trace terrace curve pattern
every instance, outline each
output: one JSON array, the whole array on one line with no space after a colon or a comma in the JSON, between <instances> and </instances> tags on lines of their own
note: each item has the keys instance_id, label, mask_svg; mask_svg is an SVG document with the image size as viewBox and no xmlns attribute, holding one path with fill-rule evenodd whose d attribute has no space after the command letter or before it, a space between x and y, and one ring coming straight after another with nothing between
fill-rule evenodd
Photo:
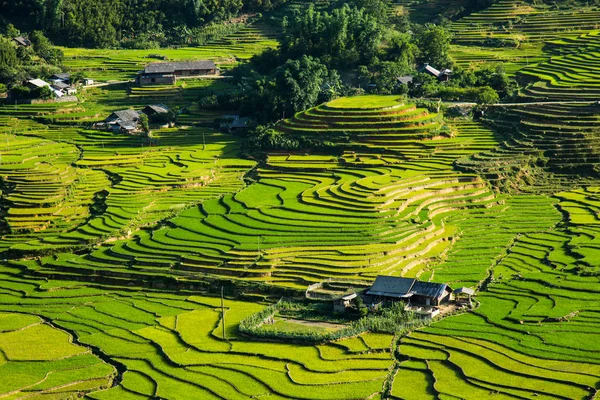
<instances>
[{"instance_id":1,"label":"terrace curve pattern","mask_svg":"<svg viewBox=\"0 0 600 400\"><path fill-rule=\"evenodd\" d=\"M600 64L600 42L598 32L594 31L581 36L552 42L552 51L559 54L548 61L520 70L516 76L523 85L517 101L524 103L517 107L494 107L483 120L500 135L501 145L492 151L487 151L457 162L461 170L479 173L501 187L516 185L525 190L541 192L555 192L559 187L566 188L592 184L590 180L598 177L600 166L599 140L600 90L597 75Z\"/></svg>"},{"instance_id":2,"label":"terrace curve pattern","mask_svg":"<svg viewBox=\"0 0 600 400\"><path fill-rule=\"evenodd\" d=\"M194 282L210 276L253 281L298 288L333 277L351 279L371 279L380 274L431 279L437 266L464 245L461 236L476 241L478 236L465 234L461 226L473 222L455 216L472 215L474 219L482 210L515 209L517 203L497 197L478 175L459 173L452 169L452 162L459 156L473 153L495 145L492 132L467 124L441 129L441 119L425 110L399 103L394 96L367 96L333 101L282 123L279 129L307 129L310 135L323 135L339 144L344 153L338 157L271 154L266 166L258 170L258 182L234 194L228 194L183 211L159 228L139 231L131 238L100 247L86 255L61 254L26 263L38 273L50 277L86 279L103 276L125 283L132 279L150 284L174 276L181 282ZM467 283L480 282L491 263L483 259L461 275L454 274L452 281ZM495 237L498 246L507 245L510 236ZM303 118L310 114L313 128L308 130ZM533 224L517 231L524 232L537 227ZM323 109L328 114L317 123ZM502 213L498 220L513 213ZM438 132L453 132L445 137ZM530 208L539 204L532 199Z\"/></svg>"}]
</instances>

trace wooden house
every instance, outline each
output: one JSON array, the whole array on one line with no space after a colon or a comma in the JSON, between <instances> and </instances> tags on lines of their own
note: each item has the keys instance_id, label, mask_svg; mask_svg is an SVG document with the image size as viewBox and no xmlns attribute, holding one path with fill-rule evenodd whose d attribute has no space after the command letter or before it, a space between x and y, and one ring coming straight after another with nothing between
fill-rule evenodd
<instances>
[{"instance_id":1,"label":"wooden house","mask_svg":"<svg viewBox=\"0 0 600 400\"><path fill-rule=\"evenodd\" d=\"M420 71L428 74L435 77L440 81L448 81L452 73L453 72L449 69L438 70L427 63L425 63L423 67L422 67Z\"/></svg>"},{"instance_id":2,"label":"wooden house","mask_svg":"<svg viewBox=\"0 0 600 400\"><path fill-rule=\"evenodd\" d=\"M31 46L31 42L26 38L22 36L16 36L18 37L14 37L13 40L16 44L20 46L27 47Z\"/></svg>"},{"instance_id":3,"label":"wooden house","mask_svg":"<svg viewBox=\"0 0 600 400\"><path fill-rule=\"evenodd\" d=\"M218 75L219 71L214 62L210 60L202 60L198 61L174 62L160 62L148 64L143 71L139 72L136 80L140 86L167 84L174 84L178 77L189 77L209 75Z\"/></svg>"},{"instance_id":4,"label":"wooden house","mask_svg":"<svg viewBox=\"0 0 600 400\"><path fill-rule=\"evenodd\" d=\"M437 306L450 300L452 289L445 284L419 281L413 278L408 278L385 276L379 275L371 287L365 294L380 302L404 301L410 304L416 304L428 306Z\"/></svg>"},{"instance_id":5,"label":"wooden house","mask_svg":"<svg viewBox=\"0 0 600 400\"><path fill-rule=\"evenodd\" d=\"M124 110L116 111L109 115L99 127L104 127L115 132L119 132L132 133L138 130L138 126L140 118L140 113L135 110L130 109L128 110Z\"/></svg>"},{"instance_id":6,"label":"wooden house","mask_svg":"<svg viewBox=\"0 0 600 400\"><path fill-rule=\"evenodd\" d=\"M347 309L352 307L352 300L356 298L358 294L354 293L351 293L333 301L333 311L336 313L342 313L346 312Z\"/></svg>"},{"instance_id":7,"label":"wooden house","mask_svg":"<svg viewBox=\"0 0 600 400\"><path fill-rule=\"evenodd\" d=\"M145 107L142 111L145 114L149 117L156 115L168 114L170 111L169 107L163 104L153 104Z\"/></svg>"}]
</instances>

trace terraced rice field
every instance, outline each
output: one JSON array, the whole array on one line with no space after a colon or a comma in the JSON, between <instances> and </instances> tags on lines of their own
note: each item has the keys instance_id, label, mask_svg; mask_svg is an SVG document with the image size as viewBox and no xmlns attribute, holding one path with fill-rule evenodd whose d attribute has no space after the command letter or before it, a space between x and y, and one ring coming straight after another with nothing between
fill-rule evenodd
<instances>
[{"instance_id":1,"label":"terraced rice field","mask_svg":"<svg viewBox=\"0 0 600 400\"><path fill-rule=\"evenodd\" d=\"M12 135L7 121L5 167L15 178L40 175L39 185L56 187L56 201L66 210L73 201L66 194L81 181L80 170L101 176L111 181L100 212L63 234L51 222L28 237L14 229L3 238L13 252L52 252L35 260L10 262L1 271L0 310L11 315L37 315L52 324L50 328L76 335L78 344L101 354L104 359L73 385L115 386L88 395L93 398L134 398L151 396L175 398L363 398L384 395L400 398L483 396L493 391L504 397L586 398L596 385L593 332L575 348L555 339L555 327L578 336L594 321L593 277L583 278L573 273L572 264L582 271L596 270L594 233L587 222L595 216L595 190L565 192L555 200L543 195L499 195L479 176L453 170L454 160L495 149L500 136L474 122L448 121L390 97L366 97L332 101L281 123L279 129L310 135L322 135L342 146L340 155L271 154L266 164L257 170L257 182L243 189L240 176L254 164L237 159L233 138L200 128L158 131L156 145L141 147L138 139L78 128L58 142L58 130L32 121L25 135ZM404 337L396 351L392 335L370 333L329 344L305 345L249 341L236 332L239 321L265 306L260 301L227 299L224 321L219 299L196 294L206 279L254 282L301 290L308 284L331 277L370 280L381 273L450 283L456 286L476 286L486 279L492 266L494 277L475 312L446 319ZM67 243L116 237L82 256L64 252ZM40 166L65 164L64 177L52 185L53 173L44 173ZM31 158L30 167L11 168L10 157ZM557 225L562 219L557 207L573 216L568 228ZM12 191L27 199L36 197L14 185ZM590 297L567 295L575 286ZM590 366L586 374L576 367L575 359ZM560 320L578 310L567 328ZM149 228L124 232L132 224ZM18 208L34 211L30 200ZM180 285L177 293L160 289ZM546 290L551 281L557 297ZM546 306L549 298L561 307ZM82 193L79 202L90 204ZM6 226L15 222L6 216Z\"/></svg>"},{"instance_id":2,"label":"terraced rice field","mask_svg":"<svg viewBox=\"0 0 600 400\"><path fill-rule=\"evenodd\" d=\"M452 29L455 34L454 40L460 44L475 44L491 39L539 42L564 37L576 36L598 28L598 18L600 11L597 7L586 7L582 5L576 8L566 10L542 4L534 4L519 0L500 0L483 10L463 18L453 24Z\"/></svg>"},{"instance_id":3,"label":"terraced rice field","mask_svg":"<svg viewBox=\"0 0 600 400\"><path fill-rule=\"evenodd\" d=\"M269 27L252 25L242 27L240 31L202 46L143 50L119 50L72 48L61 48L65 55L65 66L72 71L83 71L89 78L100 81L122 81L134 79L137 72L147 64L157 60L148 56L159 55L171 61L181 61L193 59L213 59L223 74L241 60L246 60L268 48L277 47L276 33Z\"/></svg>"},{"instance_id":4,"label":"terraced rice field","mask_svg":"<svg viewBox=\"0 0 600 400\"><path fill-rule=\"evenodd\" d=\"M138 88L125 84L87 89L79 103L21 105L0 107L0 377L0 398L29 398L164 399L469 399L492 398L593 399L600 387L599 337L600 201L598 138L599 108L595 101L598 34L587 25L575 27L579 18L553 9L507 0L455 23L455 57L464 65L502 58L522 85L519 100L530 105L490 109L481 122L445 118L394 96L366 96L340 99L303 111L274 127L288 134L333 142L336 151L325 153L269 153L263 163L239 158L240 139L203 126L218 115L192 104L206 90L230 90L227 80L180 81L177 86ZM338 341L315 344L255 340L238 332L239 322L283 297L303 297L306 286L329 278L365 284L382 274L478 288L473 311L451 315L403 335L371 332ZM158 102L188 110L178 116L178 128L153 129L153 139L95 131L90 126L113 111ZM66 62L100 80L129 79L153 51L94 51L71 49ZM212 58L229 65L273 44L268 32L245 32L237 39L203 47L161 50L171 59ZM500 54L480 43L487 37L506 39L523 34L529 42ZM294 322L279 320L272 328L299 329ZM582 103L539 104L545 100L581 99ZM581 14L588 23L597 10L586 6ZM542 28L560 23L558 36ZM224 307L215 294L225 287Z\"/></svg>"}]
</instances>

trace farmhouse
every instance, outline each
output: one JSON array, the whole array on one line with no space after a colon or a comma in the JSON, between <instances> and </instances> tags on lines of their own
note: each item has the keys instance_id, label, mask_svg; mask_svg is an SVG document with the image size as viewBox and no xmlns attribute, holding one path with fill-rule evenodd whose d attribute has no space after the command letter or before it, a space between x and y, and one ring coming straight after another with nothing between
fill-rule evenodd
<instances>
[{"instance_id":1,"label":"farmhouse","mask_svg":"<svg viewBox=\"0 0 600 400\"><path fill-rule=\"evenodd\" d=\"M471 303L471 299L475 294L475 290L471 288L466 287L462 287L455 290L454 293L455 297L458 302L460 298L465 298L465 295L468 303Z\"/></svg>"},{"instance_id":2,"label":"farmhouse","mask_svg":"<svg viewBox=\"0 0 600 400\"><path fill-rule=\"evenodd\" d=\"M171 111L170 110L166 105L162 104L152 104L154 105L149 105L145 107L142 111L144 113L149 117L156 115L167 114Z\"/></svg>"},{"instance_id":3,"label":"farmhouse","mask_svg":"<svg viewBox=\"0 0 600 400\"><path fill-rule=\"evenodd\" d=\"M347 310L345 309L351 308L352 304L351 304L353 299L357 298L357 293L351 293L333 301L333 311L336 313L343 313Z\"/></svg>"},{"instance_id":4,"label":"farmhouse","mask_svg":"<svg viewBox=\"0 0 600 400\"><path fill-rule=\"evenodd\" d=\"M413 80L413 76L409 75L405 75L397 78L397 81L399 85L406 85L410 84Z\"/></svg>"},{"instance_id":5,"label":"farmhouse","mask_svg":"<svg viewBox=\"0 0 600 400\"><path fill-rule=\"evenodd\" d=\"M208 75L218 75L219 71L214 62L210 60L202 60L198 61L176 62L151 63L147 65L144 70L139 73L136 79L137 83L141 86L159 84L174 84L178 77L186 77Z\"/></svg>"},{"instance_id":6,"label":"farmhouse","mask_svg":"<svg viewBox=\"0 0 600 400\"><path fill-rule=\"evenodd\" d=\"M25 85L31 89L38 89L43 87L50 86L50 84L41 79L31 79L26 82Z\"/></svg>"},{"instance_id":7,"label":"farmhouse","mask_svg":"<svg viewBox=\"0 0 600 400\"><path fill-rule=\"evenodd\" d=\"M453 72L449 69L438 70L427 63L426 62L421 70L421 71L435 77L440 81L448 81L450 76Z\"/></svg>"},{"instance_id":8,"label":"farmhouse","mask_svg":"<svg viewBox=\"0 0 600 400\"><path fill-rule=\"evenodd\" d=\"M53 75L52 75L49 80L54 83L59 82L70 84L71 80L70 75L69 73L58 73Z\"/></svg>"},{"instance_id":9,"label":"farmhouse","mask_svg":"<svg viewBox=\"0 0 600 400\"><path fill-rule=\"evenodd\" d=\"M248 128L248 124L250 121L250 119L246 117L241 117L238 115L223 115L220 119L220 123L219 127L221 130L230 132L244 130Z\"/></svg>"},{"instance_id":10,"label":"farmhouse","mask_svg":"<svg viewBox=\"0 0 600 400\"><path fill-rule=\"evenodd\" d=\"M138 111L129 109L130 110L125 110L115 111L104 120L103 126L113 131L120 132L132 133L138 129L138 123L140 118L140 114Z\"/></svg>"},{"instance_id":11,"label":"farmhouse","mask_svg":"<svg viewBox=\"0 0 600 400\"><path fill-rule=\"evenodd\" d=\"M384 276L379 275L376 279L371 288L367 290L366 294L375 298L381 301L396 301L403 300L413 304L420 304L428 306L437 306L444 302L449 301L452 289L445 284L419 281L413 278L408 278Z\"/></svg>"},{"instance_id":12,"label":"farmhouse","mask_svg":"<svg viewBox=\"0 0 600 400\"><path fill-rule=\"evenodd\" d=\"M26 38L22 36L16 36L18 37L14 37L13 40L17 45L25 47L29 47L31 44L31 42Z\"/></svg>"},{"instance_id":13,"label":"farmhouse","mask_svg":"<svg viewBox=\"0 0 600 400\"><path fill-rule=\"evenodd\" d=\"M56 92L61 92L62 95L72 95L76 93L77 91L76 89L64 81L56 80L55 82L50 85L52 90Z\"/></svg>"}]
</instances>

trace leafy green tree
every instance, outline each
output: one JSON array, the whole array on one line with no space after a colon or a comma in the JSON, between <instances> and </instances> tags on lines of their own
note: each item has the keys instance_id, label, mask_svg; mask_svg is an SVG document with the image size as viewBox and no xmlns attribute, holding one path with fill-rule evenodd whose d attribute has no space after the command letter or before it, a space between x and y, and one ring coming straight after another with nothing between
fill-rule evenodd
<instances>
[{"instance_id":1,"label":"leafy green tree","mask_svg":"<svg viewBox=\"0 0 600 400\"><path fill-rule=\"evenodd\" d=\"M5 29L5 33L8 38L13 38L18 36L21 34L19 30L11 23L7 24Z\"/></svg>"},{"instance_id":2,"label":"leafy green tree","mask_svg":"<svg viewBox=\"0 0 600 400\"><path fill-rule=\"evenodd\" d=\"M335 9L330 13L317 11L312 3L306 10L296 10L289 20L284 21L284 33L282 37L281 52L283 59L292 58L298 58L304 55L320 58L322 62L328 66L348 68L360 64L370 64L378 54L382 37L383 29L375 17L371 15L364 9L352 8L347 4Z\"/></svg>"},{"instance_id":3,"label":"leafy green tree","mask_svg":"<svg viewBox=\"0 0 600 400\"><path fill-rule=\"evenodd\" d=\"M40 31L34 31L30 34L29 38L32 44L32 46L36 54L47 62L51 64L58 65L62 64L63 58L64 60L64 55L61 50L52 45L49 39Z\"/></svg>"},{"instance_id":4,"label":"leafy green tree","mask_svg":"<svg viewBox=\"0 0 600 400\"><path fill-rule=\"evenodd\" d=\"M513 84L501 65L486 64L482 67L474 72L477 86L489 86L495 90L502 97L509 95L513 89Z\"/></svg>"},{"instance_id":5,"label":"leafy green tree","mask_svg":"<svg viewBox=\"0 0 600 400\"><path fill-rule=\"evenodd\" d=\"M387 94L398 93L404 86L399 86L397 78L404 75L408 72L408 67L402 63L388 62L381 62L376 67L376 71L373 82L376 86L376 90L378 93Z\"/></svg>"},{"instance_id":6,"label":"leafy green tree","mask_svg":"<svg viewBox=\"0 0 600 400\"><path fill-rule=\"evenodd\" d=\"M72 73L70 78L72 83L73 84L77 84L81 82L85 79L85 75L83 71L78 71L73 74Z\"/></svg>"},{"instance_id":7,"label":"leafy green tree","mask_svg":"<svg viewBox=\"0 0 600 400\"><path fill-rule=\"evenodd\" d=\"M499 102L499 97L497 92L489 86L485 86L480 89L476 99L477 104L483 105L490 104L494 104Z\"/></svg>"},{"instance_id":8,"label":"leafy green tree","mask_svg":"<svg viewBox=\"0 0 600 400\"><path fill-rule=\"evenodd\" d=\"M413 64L415 59L415 53L417 52L417 48L409 34L395 31L389 31L388 36L386 39L386 47L383 59L389 61L393 61L401 64L407 68Z\"/></svg>"},{"instance_id":9,"label":"leafy green tree","mask_svg":"<svg viewBox=\"0 0 600 400\"><path fill-rule=\"evenodd\" d=\"M452 63L448 53L450 48L451 36L450 32L442 26L433 24L426 24L425 26L418 30L416 37L416 43L420 52L419 56L419 60L424 63L428 63L437 68L446 68L451 67Z\"/></svg>"},{"instance_id":10,"label":"leafy green tree","mask_svg":"<svg viewBox=\"0 0 600 400\"><path fill-rule=\"evenodd\" d=\"M281 101L280 107L285 111L288 116L292 116L296 112L310 108L317 103L324 84L328 82L329 74L327 67L312 57L303 56L297 60L289 60L275 71L275 81L277 96Z\"/></svg>"},{"instance_id":11,"label":"leafy green tree","mask_svg":"<svg viewBox=\"0 0 600 400\"><path fill-rule=\"evenodd\" d=\"M0 68L13 68L17 67L20 63L15 46L10 41L0 37Z\"/></svg>"},{"instance_id":12,"label":"leafy green tree","mask_svg":"<svg viewBox=\"0 0 600 400\"><path fill-rule=\"evenodd\" d=\"M35 91L35 95L40 99L45 100L51 99L53 97L53 93L49 86L45 86L40 88Z\"/></svg>"},{"instance_id":13,"label":"leafy green tree","mask_svg":"<svg viewBox=\"0 0 600 400\"><path fill-rule=\"evenodd\" d=\"M150 133L150 129L148 116L146 114L142 113L140 116L140 119L139 119L142 130L146 135L147 137Z\"/></svg>"},{"instance_id":14,"label":"leafy green tree","mask_svg":"<svg viewBox=\"0 0 600 400\"><path fill-rule=\"evenodd\" d=\"M389 12L392 6L391 0L350 0L349 3L353 6L359 9L365 9L366 12L377 19L378 22L384 24L388 22Z\"/></svg>"}]
</instances>

